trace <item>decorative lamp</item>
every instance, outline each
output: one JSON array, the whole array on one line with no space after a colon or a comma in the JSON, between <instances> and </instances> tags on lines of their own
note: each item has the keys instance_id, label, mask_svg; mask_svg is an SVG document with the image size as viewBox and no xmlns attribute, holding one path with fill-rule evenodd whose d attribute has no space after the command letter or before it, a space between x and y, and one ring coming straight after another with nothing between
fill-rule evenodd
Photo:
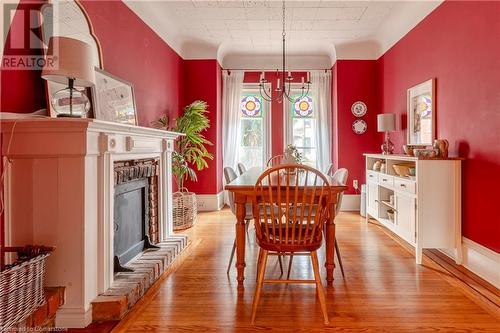
<instances>
[{"instance_id":1,"label":"decorative lamp","mask_svg":"<svg viewBox=\"0 0 500 333\"><path fill-rule=\"evenodd\" d=\"M393 154L394 146L389 137L389 132L395 131L395 114L388 113L386 114L381 114L377 115L377 126L378 132L384 132L384 141L381 147L383 154Z\"/></svg>"},{"instance_id":2,"label":"decorative lamp","mask_svg":"<svg viewBox=\"0 0 500 333\"><path fill-rule=\"evenodd\" d=\"M58 117L74 117L76 118L85 117L90 108L90 101L83 91L78 90L74 87L90 87L94 85L95 76L92 61L93 58L91 46L79 40L59 36L55 36L50 39L47 53L48 57L42 72L42 78L49 81L67 85L67 87L54 93L51 97L51 104Z\"/></svg>"}]
</instances>

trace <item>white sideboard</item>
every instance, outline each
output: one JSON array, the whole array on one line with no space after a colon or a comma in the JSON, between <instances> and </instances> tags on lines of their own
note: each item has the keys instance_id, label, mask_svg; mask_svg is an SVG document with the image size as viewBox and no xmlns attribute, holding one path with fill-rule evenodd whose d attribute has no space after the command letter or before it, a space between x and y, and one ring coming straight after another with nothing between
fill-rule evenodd
<instances>
[{"instance_id":1,"label":"white sideboard","mask_svg":"<svg viewBox=\"0 0 500 333\"><path fill-rule=\"evenodd\" d=\"M372 218L415 247L416 263L421 264L423 248L455 249L456 264L461 264L462 259L461 232L461 159L457 158L439 159L424 159L403 155L364 154L366 161L367 209L366 221ZM394 164L405 164L414 166L416 171L414 177L402 177L397 175L393 168ZM379 171L372 170L377 160L385 163L385 170ZM391 209L395 214L391 220L388 213ZM391 205L390 199L392 195L394 199Z\"/></svg>"}]
</instances>

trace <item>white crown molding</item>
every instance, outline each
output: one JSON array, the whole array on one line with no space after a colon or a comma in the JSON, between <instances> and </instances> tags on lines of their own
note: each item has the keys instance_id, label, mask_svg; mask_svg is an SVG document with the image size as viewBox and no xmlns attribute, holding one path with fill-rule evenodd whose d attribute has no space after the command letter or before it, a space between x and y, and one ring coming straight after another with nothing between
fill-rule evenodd
<instances>
[{"instance_id":1,"label":"white crown molding","mask_svg":"<svg viewBox=\"0 0 500 333\"><path fill-rule=\"evenodd\" d=\"M364 40L360 40L337 44L336 49L337 59L344 60L376 60L383 55L440 5L445 0L428 0L426 1L403 1L399 2L392 8L392 12L380 27L368 38Z\"/></svg>"},{"instance_id":2,"label":"white crown molding","mask_svg":"<svg viewBox=\"0 0 500 333\"><path fill-rule=\"evenodd\" d=\"M380 27L368 38L356 39L332 46L333 52L329 52L331 65L338 59L375 60L380 57L444 1L445 0L430 0L416 1L402 0L395 4L390 14ZM134 12L176 52L184 59L188 60L195 59L217 59L223 66L239 68L238 62L245 61L249 58L260 57L259 55L251 54L244 56L236 54L233 50L227 50L226 46L207 43L200 41L184 41L178 28L169 20L165 19L165 5L159 11L153 1L146 6L142 1L130 0L124 0L125 4ZM262 68L265 56L251 66ZM314 54L310 57L324 57L324 55ZM320 66L315 67L324 67L323 61ZM297 57L304 57L304 55L297 55ZM271 67L266 64L266 68Z\"/></svg>"},{"instance_id":3,"label":"white crown molding","mask_svg":"<svg viewBox=\"0 0 500 333\"><path fill-rule=\"evenodd\" d=\"M281 55L256 55L234 54L227 54L222 58L218 59L223 68L253 70L268 70L281 69L282 65L282 59ZM315 70L328 69L333 66L332 58L328 55L287 55L287 67L298 69L310 69Z\"/></svg>"},{"instance_id":4,"label":"white crown molding","mask_svg":"<svg viewBox=\"0 0 500 333\"><path fill-rule=\"evenodd\" d=\"M444 1L442 0L427 0L423 1L401 1L395 4L391 13L380 27L369 38L336 44L333 52L329 52L330 62L334 63L336 59L374 60L379 58ZM168 45L183 59L218 59L220 63L228 56L227 62L235 65L225 65L223 66L241 67L236 63L248 59L227 50L224 45L209 44L202 42L184 42L176 25L169 20L164 19L164 13L156 8L154 0L146 6L142 1L132 0L124 0L124 3ZM267 58L263 57L255 66L260 68ZM17 4L20 0L6 0L10 3ZM3 6L0 7L0 13L3 17ZM325 57L317 54L310 57ZM246 57L258 57L253 54ZM315 67L324 67L323 60L320 66ZM3 43L0 50L3 54ZM314 68L308 64L304 66Z\"/></svg>"},{"instance_id":5,"label":"white crown molding","mask_svg":"<svg viewBox=\"0 0 500 333\"><path fill-rule=\"evenodd\" d=\"M336 47L337 60L375 60L379 58L381 54L380 43L375 40L365 40L363 41L351 42L347 43L337 44Z\"/></svg>"},{"instance_id":6,"label":"white crown molding","mask_svg":"<svg viewBox=\"0 0 500 333\"><path fill-rule=\"evenodd\" d=\"M379 58L429 15L433 11L445 1L443 0L426 0L424 1L402 1L395 6L392 13L387 19L379 28L373 36L379 45L377 57L373 59Z\"/></svg>"},{"instance_id":7,"label":"white crown molding","mask_svg":"<svg viewBox=\"0 0 500 333\"><path fill-rule=\"evenodd\" d=\"M176 26L170 20L164 19L164 14L160 11L158 11L154 5L154 0L148 5L144 5L142 1L132 0L123 0L123 3L127 6L147 25L171 48L182 58L186 60L185 54L183 54L183 43Z\"/></svg>"}]
</instances>

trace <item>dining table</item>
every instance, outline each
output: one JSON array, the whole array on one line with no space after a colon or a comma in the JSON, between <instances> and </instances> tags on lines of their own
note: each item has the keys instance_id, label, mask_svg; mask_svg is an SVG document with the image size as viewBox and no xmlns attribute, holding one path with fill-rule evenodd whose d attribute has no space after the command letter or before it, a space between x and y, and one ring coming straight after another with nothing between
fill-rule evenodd
<instances>
[{"instance_id":1,"label":"dining table","mask_svg":"<svg viewBox=\"0 0 500 333\"><path fill-rule=\"evenodd\" d=\"M246 265L245 260L245 243L246 239L245 235L246 231L245 223L246 209L246 204L251 203L254 196L259 194L254 194L254 187L260 175L268 168L260 167L252 167L231 182L225 185L225 189L234 195L234 200L236 208L236 263L238 287L243 287L245 278L244 274ZM335 222L335 217L333 216L324 227L325 248L325 259L326 277L327 285L331 286L334 280L333 273L335 266L334 262ZM328 181L331 192L330 200L327 204L332 205L332 211L335 212L335 206L338 200L339 194L346 190L347 186L336 182L331 176L325 175ZM321 191L315 191L317 194Z\"/></svg>"}]
</instances>

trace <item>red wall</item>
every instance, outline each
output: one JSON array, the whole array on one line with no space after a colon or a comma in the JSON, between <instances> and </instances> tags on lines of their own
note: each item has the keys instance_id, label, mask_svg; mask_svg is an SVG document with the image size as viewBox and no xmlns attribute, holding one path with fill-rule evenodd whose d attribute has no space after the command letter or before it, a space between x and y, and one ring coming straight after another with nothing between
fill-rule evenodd
<instances>
[{"instance_id":1,"label":"red wall","mask_svg":"<svg viewBox=\"0 0 500 333\"><path fill-rule=\"evenodd\" d=\"M463 165L463 236L500 253L500 220L496 213L499 204L500 172L500 8L500 2L478 2L446 1L434 11L378 60L380 74L381 102L383 112L397 113L399 120L399 132L392 136L397 149L401 152L401 145L406 142L406 131L403 117L406 112L406 89L430 78L436 78L437 137L449 139L451 154L467 158Z\"/></svg>"},{"instance_id":2,"label":"red wall","mask_svg":"<svg viewBox=\"0 0 500 333\"><path fill-rule=\"evenodd\" d=\"M139 125L150 126L151 122L156 120L166 113L172 118L176 117L181 106L179 102L182 94L182 58L172 49L150 28L139 17L120 1L98 1L86 0L82 3L89 16L97 36L102 46L104 69L134 84L138 119Z\"/></svg>"},{"instance_id":3,"label":"red wall","mask_svg":"<svg viewBox=\"0 0 500 333\"><path fill-rule=\"evenodd\" d=\"M381 112L378 103L377 70L377 62L373 60L338 60L332 70L332 85L333 121L334 125L333 134L333 161L336 168L346 168L350 171L348 181L349 189L346 193L356 193L351 185L353 180L357 178L359 185L365 182L365 167L363 153L377 151L378 141L376 115ZM351 105L357 101L362 101L367 105L368 111L362 118L367 124L367 131L360 135L353 133L352 124L357 118L351 113Z\"/></svg>"},{"instance_id":4,"label":"red wall","mask_svg":"<svg viewBox=\"0 0 500 333\"><path fill-rule=\"evenodd\" d=\"M30 70L5 70L1 69L0 98L0 111L5 112L27 113L46 108L46 99L44 85L44 81L40 76L42 71ZM29 23L29 10L38 10L46 2L40 1L21 0L18 6L19 10L15 13L4 47L4 55L43 55L42 49L36 50L30 49L29 30L24 27ZM11 41L16 41L24 39L25 49L11 48ZM35 33L40 37L39 31L35 29ZM41 48L41 45L36 46Z\"/></svg>"},{"instance_id":5,"label":"red wall","mask_svg":"<svg viewBox=\"0 0 500 333\"><path fill-rule=\"evenodd\" d=\"M284 148L284 127L283 108L283 104L276 101L271 102L271 121L273 125L271 142L272 146L272 156L283 154ZM259 83L261 72L246 72L244 76L244 83ZM281 74L279 77L276 72L265 72L265 77L271 85L272 92L277 86L277 82L278 76L282 81ZM292 72L293 82L300 83L303 76L306 80L307 72Z\"/></svg>"},{"instance_id":6,"label":"red wall","mask_svg":"<svg viewBox=\"0 0 500 333\"><path fill-rule=\"evenodd\" d=\"M134 84L139 124L146 126L166 113L173 119L179 112L183 87L182 58L173 51L167 44L121 1L81 1L89 16L102 48L104 69ZM40 71L16 70L6 70L1 72L1 98L0 111L9 112L28 113L46 107L45 87L44 82L40 77ZM22 20L21 15L22 11L17 11L10 28L4 53L13 55L28 54L34 54L27 48L23 50L11 50L9 41L28 34L27 24L30 20ZM21 0L18 9L39 9L44 1ZM0 244L3 237L3 215L0 221Z\"/></svg>"},{"instance_id":7,"label":"red wall","mask_svg":"<svg viewBox=\"0 0 500 333\"><path fill-rule=\"evenodd\" d=\"M209 111L208 115L211 127L204 133L205 137L215 145L209 146L208 149L214 156L214 160L209 162L209 167L197 173L198 177L198 182L188 182L187 186L190 190L200 194L215 194L223 191L222 178L222 172L223 168L222 159L222 130L221 107L221 97L222 87L221 68L216 59L211 59L207 60L188 60L184 61L184 88L183 105L187 105L194 101L199 99L207 102Z\"/></svg>"},{"instance_id":8,"label":"red wall","mask_svg":"<svg viewBox=\"0 0 500 333\"><path fill-rule=\"evenodd\" d=\"M167 44L121 1L90 1L86 0L81 2L89 16L96 34L102 46L104 69L134 84L139 125L147 126L166 112L172 118L176 116L180 107L179 103L182 92L182 58L173 51ZM40 71L20 71L2 71L1 100L1 111L16 112L32 112L46 107L44 82L40 77ZM11 26L8 38L18 38L27 32L19 16L22 12L18 11ZM19 8L38 9L43 2L37 2L22 0ZM11 50L7 46L4 54L19 54L19 50ZM31 50L21 50L21 54Z\"/></svg>"}]
</instances>

